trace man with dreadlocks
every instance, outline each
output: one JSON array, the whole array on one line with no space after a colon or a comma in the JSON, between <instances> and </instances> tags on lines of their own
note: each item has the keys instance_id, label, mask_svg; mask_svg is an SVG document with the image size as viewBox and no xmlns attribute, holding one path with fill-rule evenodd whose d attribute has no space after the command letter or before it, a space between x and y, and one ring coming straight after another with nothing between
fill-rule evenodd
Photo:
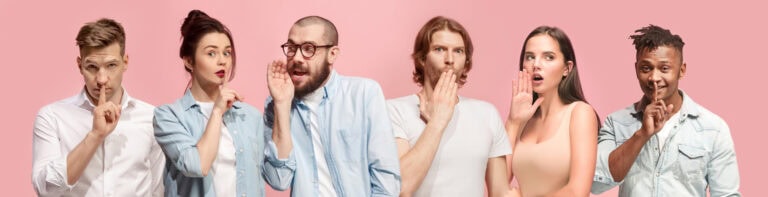
<instances>
[{"instance_id":1,"label":"man with dreadlocks","mask_svg":"<svg viewBox=\"0 0 768 197\"><path fill-rule=\"evenodd\" d=\"M707 187L711 196L739 196L739 174L733 142L728 125L717 115L696 103L678 87L678 82L686 75L686 65L683 59L683 42L680 36L672 34L669 30L653 25L634 31L639 34L630 35L636 50L635 71L643 96L639 101L608 116L599 132L597 164L591 193L599 194L619 184L619 196L707 196Z\"/></svg>"}]
</instances>

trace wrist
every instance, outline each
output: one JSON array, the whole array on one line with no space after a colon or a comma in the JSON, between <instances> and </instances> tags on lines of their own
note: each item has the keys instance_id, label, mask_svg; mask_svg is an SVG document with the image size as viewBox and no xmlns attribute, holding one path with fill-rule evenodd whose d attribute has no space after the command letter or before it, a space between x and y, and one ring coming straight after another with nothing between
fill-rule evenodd
<instances>
[{"instance_id":1,"label":"wrist","mask_svg":"<svg viewBox=\"0 0 768 197\"><path fill-rule=\"evenodd\" d=\"M87 135L87 136L91 136L94 140L95 139L99 141L103 141L106 138L108 134L100 132L93 130L91 130Z\"/></svg>"},{"instance_id":2,"label":"wrist","mask_svg":"<svg viewBox=\"0 0 768 197\"><path fill-rule=\"evenodd\" d=\"M223 115L226 111L226 110L219 108L215 107L212 109L211 116L219 116L219 117L223 116Z\"/></svg>"}]
</instances>

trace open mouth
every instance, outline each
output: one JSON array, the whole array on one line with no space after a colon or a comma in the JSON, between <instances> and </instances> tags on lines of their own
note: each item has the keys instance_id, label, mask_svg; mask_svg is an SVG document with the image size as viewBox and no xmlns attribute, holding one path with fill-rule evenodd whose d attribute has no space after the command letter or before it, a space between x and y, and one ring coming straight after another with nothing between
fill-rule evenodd
<instances>
[{"instance_id":1,"label":"open mouth","mask_svg":"<svg viewBox=\"0 0 768 197\"><path fill-rule=\"evenodd\" d=\"M215 73L218 77L223 78L224 78L226 73L224 70L220 70Z\"/></svg>"},{"instance_id":2,"label":"open mouth","mask_svg":"<svg viewBox=\"0 0 768 197\"><path fill-rule=\"evenodd\" d=\"M291 72L291 75L296 76L303 76L308 74L308 72L303 71L299 71L295 70Z\"/></svg>"},{"instance_id":3,"label":"open mouth","mask_svg":"<svg viewBox=\"0 0 768 197\"><path fill-rule=\"evenodd\" d=\"M540 74L534 73L532 77L532 80L535 82L539 82L543 81L543 77Z\"/></svg>"}]
</instances>

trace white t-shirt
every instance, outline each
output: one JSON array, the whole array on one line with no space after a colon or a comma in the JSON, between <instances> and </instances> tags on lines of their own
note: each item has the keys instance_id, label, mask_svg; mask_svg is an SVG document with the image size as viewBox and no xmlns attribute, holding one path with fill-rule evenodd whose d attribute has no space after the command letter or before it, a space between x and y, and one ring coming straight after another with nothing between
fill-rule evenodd
<instances>
[{"instance_id":1,"label":"white t-shirt","mask_svg":"<svg viewBox=\"0 0 768 197\"><path fill-rule=\"evenodd\" d=\"M671 130L679 119L680 115L679 111L671 116L662 128L656 135L659 141L659 150L663 150L663 148L668 138L671 131Z\"/></svg>"},{"instance_id":2,"label":"white t-shirt","mask_svg":"<svg viewBox=\"0 0 768 197\"><path fill-rule=\"evenodd\" d=\"M444 131L439 147L428 172L421 185L415 192L413 196L483 196L485 189L485 176L488 158L496 157L511 154L511 149L505 129L497 111L493 105L484 101L468 98L460 97L460 102L456 105L452 119ZM420 118L419 99L415 94L404 97L388 100L387 103L395 137L408 140L411 146L415 145L426 125Z\"/></svg>"},{"instance_id":3,"label":"white t-shirt","mask_svg":"<svg viewBox=\"0 0 768 197\"><path fill-rule=\"evenodd\" d=\"M221 128L221 132L217 156L212 166L210 172L213 177L214 190L217 196L236 196L236 171L235 166L236 162L235 149L232 136L226 126L222 123ZM197 102L200 107L201 112L205 115L207 121L211 115L214 102Z\"/></svg>"},{"instance_id":4,"label":"white t-shirt","mask_svg":"<svg viewBox=\"0 0 768 197\"><path fill-rule=\"evenodd\" d=\"M319 196L328 197L338 196L337 195L333 186L329 169L327 162L325 158L324 149L319 133L318 114L317 108L322 100L324 93L322 88L318 88L318 89L304 97L303 100L309 108L310 116L310 131L313 144L313 149L316 161L315 160L318 170L318 183L320 194Z\"/></svg>"}]
</instances>

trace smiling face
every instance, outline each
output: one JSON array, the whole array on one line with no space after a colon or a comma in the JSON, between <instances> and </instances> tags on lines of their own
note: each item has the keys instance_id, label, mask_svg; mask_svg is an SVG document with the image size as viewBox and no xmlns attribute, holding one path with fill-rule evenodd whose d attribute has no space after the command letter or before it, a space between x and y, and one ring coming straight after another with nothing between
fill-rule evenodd
<instances>
[{"instance_id":1,"label":"smiling face","mask_svg":"<svg viewBox=\"0 0 768 197\"><path fill-rule=\"evenodd\" d=\"M321 87L326 82L329 77L331 68L338 52L338 46L331 46L329 47L315 47L314 54L310 57L306 57L301 53L307 53L307 51L297 51L295 55L291 57L287 57L288 72L295 87L295 94L296 98L301 98ZM295 44L299 45L309 43L317 46L321 46L330 44L328 40L324 39L325 27L321 24L310 24L308 25L294 25L291 29L289 33L287 44Z\"/></svg>"},{"instance_id":2,"label":"smiling face","mask_svg":"<svg viewBox=\"0 0 768 197\"><path fill-rule=\"evenodd\" d=\"M193 82L198 84L202 87L211 87L220 85L229 79L228 75L231 75L232 61L232 45L230 40L226 34L217 32L212 32L203 36L199 41L193 57L185 57L185 64L189 69L191 66ZM190 61L190 58L194 58L194 61Z\"/></svg>"},{"instance_id":3,"label":"smiling face","mask_svg":"<svg viewBox=\"0 0 768 197\"><path fill-rule=\"evenodd\" d=\"M106 100L118 103L121 98L123 89L121 84L123 74L127 68L128 60L127 56L121 55L121 46L116 42L101 48L85 48L81 50L81 56L77 58L78 67L84 79L86 92L92 103L97 103L101 87L105 87Z\"/></svg>"},{"instance_id":4,"label":"smiling face","mask_svg":"<svg viewBox=\"0 0 768 197\"><path fill-rule=\"evenodd\" d=\"M678 96L678 81L685 75L686 65L682 61L680 54L674 47L663 45L653 49L644 49L637 54L635 66L638 81L645 98L648 100L654 100L654 95L658 93L659 99L665 100L668 104L673 97ZM654 89L654 84L659 88Z\"/></svg>"},{"instance_id":5,"label":"smiling face","mask_svg":"<svg viewBox=\"0 0 768 197\"><path fill-rule=\"evenodd\" d=\"M557 41L547 34L539 34L528 39L524 50L523 63L523 67L533 73L533 91L540 94L551 93L557 93L557 90L562 80L568 75L573 63L565 60L564 56Z\"/></svg>"}]
</instances>

